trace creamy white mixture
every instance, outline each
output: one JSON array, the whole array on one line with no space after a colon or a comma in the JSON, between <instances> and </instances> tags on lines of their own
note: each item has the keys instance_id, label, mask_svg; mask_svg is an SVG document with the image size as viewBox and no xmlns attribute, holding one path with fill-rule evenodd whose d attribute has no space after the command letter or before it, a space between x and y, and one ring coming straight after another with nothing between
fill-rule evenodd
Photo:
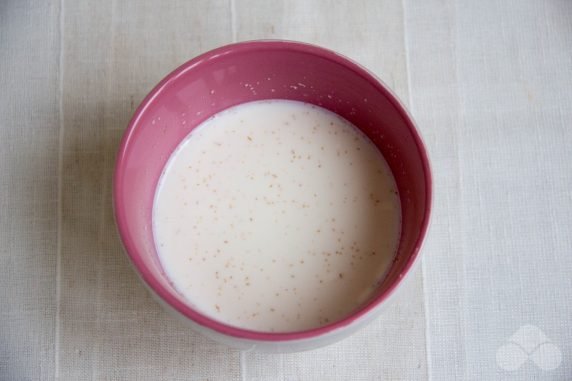
<instances>
[{"instance_id":1,"label":"creamy white mixture","mask_svg":"<svg viewBox=\"0 0 572 381\"><path fill-rule=\"evenodd\" d=\"M314 328L343 318L370 297L394 258L400 234L400 205L395 183L387 164L378 150L357 128L335 114L316 106L300 102L273 100L247 103L223 111L196 128L173 153L166 166L156 193L153 215L154 235L161 263L176 289L198 310L227 324L259 331L287 332Z\"/></svg>"}]
</instances>

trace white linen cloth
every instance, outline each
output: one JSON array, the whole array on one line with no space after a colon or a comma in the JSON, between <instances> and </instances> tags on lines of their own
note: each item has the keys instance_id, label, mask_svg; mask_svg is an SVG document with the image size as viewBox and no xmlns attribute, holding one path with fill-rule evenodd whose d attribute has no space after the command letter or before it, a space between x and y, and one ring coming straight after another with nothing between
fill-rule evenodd
<instances>
[{"instance_id":1,"label":"white linen cloth","mask_svg":"<svg viewBox=\"0 0 572 381\"><path fill-rule=\"evenodd\" d=\"M572 2L566 0L522 1L403 0L395 1L216 0L174 1L5 1L0 4L0 319L0 379L5 380L205 380L417 380L572 379ZM409 105L429 148L435 180L433 224L423 252L423 262L382 317L351 338L327 348L299 354L277 355L242 353L204 339L164 312L148 295L123 256L115 229L110 204L112 166L118 141L135 107L156 82L178 65L204 51L230 42L260 38L287 38L316 43L350 56L377 74Z\"/></svg>"}]
</instances>

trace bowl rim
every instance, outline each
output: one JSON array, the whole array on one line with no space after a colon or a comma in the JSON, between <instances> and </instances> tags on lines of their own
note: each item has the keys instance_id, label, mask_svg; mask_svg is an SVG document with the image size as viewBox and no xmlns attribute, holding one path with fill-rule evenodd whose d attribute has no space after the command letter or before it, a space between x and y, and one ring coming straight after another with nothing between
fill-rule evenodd
<instances>
[{"instance_id":1,"label":"bowl rim","mask_svg":"<svg viewBox=\"0 0 572 381\"><path fill-rule=\"evenodd\" d=\"M429 226L433 198L432 179L429 157L421 136L412 117L399 99L387 85L368 70L348 57L328 49L308 43L288 40L252 40L225 45L206 52L184 63L164 77L146 96L135 111L122 137L117 154L113 177L113 206L116 224L125 252L138 273L149 288L172 308L188 319L203 327L227 336L254 341L271 342L279 342L312 339L343 329L368 316L390 298L416 263ZM226 55L257 51L264 51L276 50L289 51L313 55L336 63L364 78L387 98L403 119L416 144L416 148L421 158L425 185L425 209L420 231L413 248L399 276L386 290L360 309L342 319L323 326L306 330L290 332L263 332L235 327L211 318L177 299L156 279L137 253L133 240L127 233L127 219L122 205L118 200L123 191L122 179L125 175L125 156L130 141L136 130L140 119L150 105L169 85L190 70L211 60Z\"/></svg>"}]
</instances>

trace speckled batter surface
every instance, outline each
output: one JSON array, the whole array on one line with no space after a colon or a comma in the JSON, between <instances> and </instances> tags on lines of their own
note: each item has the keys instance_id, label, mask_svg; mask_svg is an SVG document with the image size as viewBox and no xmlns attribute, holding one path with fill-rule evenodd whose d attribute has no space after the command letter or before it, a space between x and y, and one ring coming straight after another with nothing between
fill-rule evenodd
<instances>
[{"instance_id":1,"label":"speckled batter surface","mask_svg":"<svg viewBox=\"0 0 572 381\"><path fill-rule=\"evenodd\" d=\"M394 180L387 164L375 146L349 122L322 108L300 102L273 100L248 103L223 111L196 128L173 153L160 180L153 210L153 229L161 263L178 291L199 310L227 324L259 331L288 332L318 327L342 318L354 310L370 296L392 262L398 245L400 229L400 204Z\"/></svg>"}]
</instances>

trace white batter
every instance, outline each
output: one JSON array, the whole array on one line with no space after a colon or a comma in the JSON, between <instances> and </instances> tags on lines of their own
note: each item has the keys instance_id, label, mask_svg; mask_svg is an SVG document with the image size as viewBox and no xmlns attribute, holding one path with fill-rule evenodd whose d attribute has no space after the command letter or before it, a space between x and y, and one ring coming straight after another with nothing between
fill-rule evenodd
<instances>
[{"instance_id":1,"label":"white batter","mask_svg":"<svg viewBox=\"0 0 572 381\"><path fill-rule=\"evenodd\" d=\"M335 114L316 106L300 102L275 100L247 103L221 112L194 130L173 153L160 180L153 210L154 234L161 263L174 286L200 311L227 324L259 331L297 331L324 325L344 317L369 298L394 258L400 235L400 205L394 180L387 164L378 150L357 128Z\"/></svg>"}]
</instances>

